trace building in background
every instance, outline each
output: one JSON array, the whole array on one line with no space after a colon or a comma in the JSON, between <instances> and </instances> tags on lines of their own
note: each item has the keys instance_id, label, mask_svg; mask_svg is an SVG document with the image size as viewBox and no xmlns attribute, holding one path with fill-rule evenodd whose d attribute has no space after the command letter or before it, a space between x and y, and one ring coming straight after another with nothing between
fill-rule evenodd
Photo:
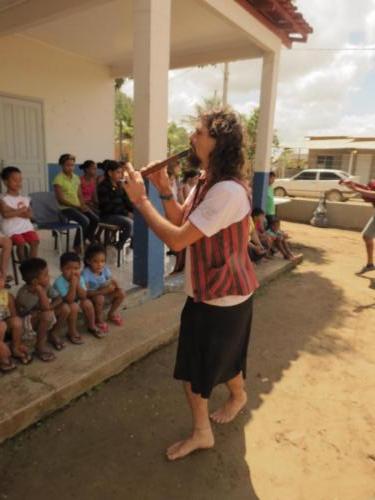
<instances>
[{"instance_id":1,"label":"building in background","mask_svg":"<svg viewBox=\"0 0 375 500\"><path fill-rule=\"evenodd\" d=\"M333 136L308 136L304 142L282 145L282 152L274 163L273 168L279 177L290 177L302 170L307 168L314 169L329 169L342 170L358 177L362 183L368 183L370 179L375 178L375 137Z\"/></svg>"},{"instance_id":2,"label":"building in background","mask_svg":"<svg viewBox=\"0 0 375 500\"><path fill-rule=\"evenodd\" d=\"M308 150L308 164L309 168L339 169L359 177L362 183L367 183L371 179L375 177L375 137L328 136L310 136L306 142L306 146Z\"/></svg>"}]
</instances>

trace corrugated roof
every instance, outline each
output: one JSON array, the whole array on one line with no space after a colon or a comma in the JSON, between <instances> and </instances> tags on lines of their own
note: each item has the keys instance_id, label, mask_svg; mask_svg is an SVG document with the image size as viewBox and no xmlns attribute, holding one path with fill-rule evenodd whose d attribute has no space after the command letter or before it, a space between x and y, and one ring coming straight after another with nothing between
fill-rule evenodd
<instances>
[{"instance_id":1,"label":"corrugated roof","mask_svg":"<svg viewBox=\"0 0 375 500\"><path fill-rule=\"evenodd\" d=\"M306 142L306 147L309 149L346 149L350 150L361 149L375 149L375 137L372 141L371 138L360 138L346 137L348 138L334 139L326 139L318 140L320 139L308 140Z\"/></svg>"},{"instance_id":2,"label":"corrugated roof","mask_svg":"<svg viewBox=\"0 0 375 500\"><path fill-rule=\"evenodd\" d=\"M368 150L375 150L375 137L363 138L345 137L341 136L341 137L324 138L320 139L316 138L295 143L284 144L280 147L284 148L298 149L319 150Z\"/></svg>"}]
</instances>

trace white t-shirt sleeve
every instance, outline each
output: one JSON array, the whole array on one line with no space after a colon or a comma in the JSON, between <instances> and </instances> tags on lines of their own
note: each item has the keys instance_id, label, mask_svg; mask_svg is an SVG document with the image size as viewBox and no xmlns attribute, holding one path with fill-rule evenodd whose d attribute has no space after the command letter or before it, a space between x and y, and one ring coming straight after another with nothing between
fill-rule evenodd
<instances>
[{"instance_id":1,"label":"white t-shirt sleeve","mask_svg":"<svg viewBox=\"0 0 375 500\"><path fill-rule=\"evenodd\" d=\"M189 221L201 231L205 236L210 237L225 228L243 219L250 211L250 203L246 191L241 185L234 181L222 181L217 183L210 189L203 200L193 212L189 215Z\"/></svg>"}]
</instances>

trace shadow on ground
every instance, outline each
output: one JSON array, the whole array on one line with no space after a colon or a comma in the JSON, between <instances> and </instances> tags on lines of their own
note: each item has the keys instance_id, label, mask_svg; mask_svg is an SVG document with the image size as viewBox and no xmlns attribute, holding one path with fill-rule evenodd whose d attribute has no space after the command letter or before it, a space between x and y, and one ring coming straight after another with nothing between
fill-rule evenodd
<instances>
[{"instance_id":1,"label":"shadow on ground","mask_svg":"<svg viewBox=\"0 0 375 500\"><path fill-rule=\"evenodd\" d=\"M326 335L323 330L328 326L340 326L344 320L342 311L343 293L332 282L313 272L304 273L300 270L278 280L259 292L255 302L255 317L249 354L247 386L250 396L248 408L236 421L225 427L215 427L216 449L194 455L178 463L167 463L164 457L164 448L188 432L190 424L189 415L179 384L171 379L174 361L175 344L156 352L74 403L0 447L0 479L2 498L13 499L95 500L99 499L160 500L168 498L182 500L250 500L258 498L245 457L246 449L244 428L253 417L255 411L296 359L305 351L317 356L339 354L348 350L349 346L333 335ZM225 397L225 388L221 387L215 391L211 406L216 407Z\"/></svg>"},{"instance_id":2,"label":"shadow on ground","mask_svg":"<svg viewBox=\"0 0 375 500\"><path fill-rule=\"evenodd\" d=\"M316 264L327 264L332 261L328 256L328 252L322 248L309 246L298 242L292 242L293 253L303 253L304 261L310 262Z\"/></svg>"}]
</instances>

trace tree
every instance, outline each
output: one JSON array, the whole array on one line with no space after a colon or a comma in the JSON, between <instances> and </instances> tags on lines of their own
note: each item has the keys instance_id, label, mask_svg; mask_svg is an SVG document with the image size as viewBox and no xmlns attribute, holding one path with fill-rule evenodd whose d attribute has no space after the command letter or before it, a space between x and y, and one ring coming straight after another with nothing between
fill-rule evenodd
<instances>
[{"instance_id":1,"label":"tree","mask_svg":"<svg viewBox=\"0 0 375 500\"><path fill-rule=\"evenodd\" d=\"M124 82L124 79L115 79L115 136L120 146L120 158L124 159L123 141L130 140L133 138L133 133L134 125L133 121L134 105L133 99L121 91L121 87Z\"/></svg>"},{"instance_id":2,"label":"tree","mask_svg":"<svg viewBox=\"0 0 375 500\"><path fill-rule=\"evenodd\" d=\"M247 139L248 143L247 147L248 157L252 165L255 158L256 144L256 137L258 128L259 116L259 107L255 107L249 116L244 115L243 118L245 127L247 134ZM279 147L279 139L275 130L273 137L273 147Z\"/></svg>"},{"instance_id":3,"label":"tree","mask_svg":"<svg viewBox=\"0 0 375 500\"><path fill-rule=\"evenodd\" d=\"M181 152L189 147L189 135L187 130L182 125L178 125L172 121L168 126L168 154L171 155Z\"/></svg>"},{"instance_id":4,"label":"tree","mask_svg":"<svg viewBox=\"0 0 375 500\"><path fill-rule=\"evenodd\" d=\"M205 112L210 111L216 108L221 108L223 105L221 97L218 96L216 92L215 92L212 97L204 98L203 99L203 103L201 104L196 104L195 107L196 112L196 116L198 116L204 113Z\"/></svg>"}]
</instances>

